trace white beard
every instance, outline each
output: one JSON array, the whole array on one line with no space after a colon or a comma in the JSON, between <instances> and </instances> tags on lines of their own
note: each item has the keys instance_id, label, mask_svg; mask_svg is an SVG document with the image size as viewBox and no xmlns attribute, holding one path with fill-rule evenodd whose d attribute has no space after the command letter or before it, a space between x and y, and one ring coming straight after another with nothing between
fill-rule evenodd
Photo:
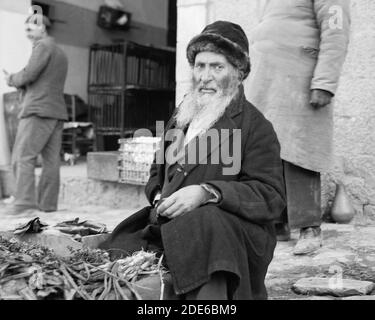
<instances>
[{"instance_id":1,"label":"white beard","mask_svg":"<svg viewBox=\"0 0 375 320\"><path fill-rule=\"evenodd\" d=\"M188 94L184 98L177 111L175 117L177 125L177 128L184 128L189 125L196 128L193 129L199 134L203 134L215 124L223 115L226 109L238 93L238 83L236 83L229 89L225 90L225 92L220 91L213 96L205 95L201 96L192 88Z\"/></svg>"}]
</instances>

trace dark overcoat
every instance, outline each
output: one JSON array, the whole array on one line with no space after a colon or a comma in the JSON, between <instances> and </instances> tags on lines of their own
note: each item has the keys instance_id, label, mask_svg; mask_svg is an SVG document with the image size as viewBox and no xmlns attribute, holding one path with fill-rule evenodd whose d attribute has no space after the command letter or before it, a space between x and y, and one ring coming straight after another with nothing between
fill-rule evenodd
<instances>
[{"instance_id":1,"label":"dark overcoat","mask_svg":"<svg viewBox=\"0 0 375 320\"><path fill-rule=\"evenodd\" d=\"M285 197L283 175L279 144L271 123L253 106L246 100L241 86L240 94L228 107L225 113L213 128L230 133L221 137L219 141L207 139L208 143L207 154L199 155L200 162L196 164L188 163L179 163L174 165L175 171L166 187L166 173L172 166L168 164L152 164L150 180L146 187L146 194L151 204L157 190L163 190L162 198L167 197L179 189L191 185L207 183L217 188L222 196L222 200L217 204L204 205L172 220L155 223L155 211L151 206L143 209L122 222L116 227L108 241L100 246L104 249L118 249L129 254L142 248L148 250L162 247L168 268L172 276L175 293L179 295L197 288L209 280L211 274L217 271L227 272L230 299L266 299L267 295L264 281L268 266L273 257L276 239L272 221L279 217L285 206ZM229 174L222 169L230 167L228 158L220 157L219 163L212 164L215 151L222 155L223 147L233 151L236 133L234 129L240 130L240 150L236 149L234 156L240 158L240 167L238 172ZM163 152L172 144L162 139ZM175 127L174 122L170 121L165 130ZM191 149L192 141L184 149ZM205 139L204 135L198 139Z\"/></svg>"}]
</instances>

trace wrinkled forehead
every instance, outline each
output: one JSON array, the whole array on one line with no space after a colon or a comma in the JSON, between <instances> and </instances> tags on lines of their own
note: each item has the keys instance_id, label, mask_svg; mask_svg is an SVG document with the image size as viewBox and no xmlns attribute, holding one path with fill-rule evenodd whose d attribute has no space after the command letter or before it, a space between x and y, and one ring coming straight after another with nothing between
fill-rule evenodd
<instances>
[{"instance_id":1,"label":"wrinkled forehead","mask_svg":"<svg viewBox=\"0 0 375 320\"><path fill-rule=\"evenodd\" d=\"M212 64L218 64L216 63L225 64L229 64L229 63L225 55L220 53L209 51L200 51L195 57L195 64L199 63Z\"/></svg>"}]
</instances>

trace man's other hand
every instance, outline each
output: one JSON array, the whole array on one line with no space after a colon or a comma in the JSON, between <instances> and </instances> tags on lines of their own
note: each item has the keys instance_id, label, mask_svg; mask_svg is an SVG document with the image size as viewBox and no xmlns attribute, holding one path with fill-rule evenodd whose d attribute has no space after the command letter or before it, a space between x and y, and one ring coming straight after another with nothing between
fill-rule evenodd
<instances>
[{"instance_id":1,"label":"man's other hand","mask_svg":"<svg viewBox=\"0 0 375 320\"><path fill-rule=\"evenodd\" d=\"M328 91L323 90L319 89L313 89L311 93L311 96L310 103L313 108L318 109L322 108L326 106L331 102L333 95L333 94Z\"/></svg>"},{"instance_id":2,"label":"man's other hand","mask_svg":"<svg viewBox=\"0 0 375 320\"><path fill-rule=\"evenodd\" d=\"M172 219L177 217L188 212L197 208L206 202L210 198L210 194L202 187L199 185L192 185L180 189L167 198L162 201L157 208L157 213L162 216Z\"/></svg>"}]
</instances>

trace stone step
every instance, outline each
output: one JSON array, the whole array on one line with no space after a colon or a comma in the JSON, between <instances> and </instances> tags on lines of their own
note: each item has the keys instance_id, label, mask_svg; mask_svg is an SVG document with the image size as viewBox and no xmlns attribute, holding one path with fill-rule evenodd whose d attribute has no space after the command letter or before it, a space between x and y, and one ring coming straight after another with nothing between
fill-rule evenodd
<instances>
[{"instance_id":1,"label":"stone step","mask_svg":"<svg viewBox=\"0 0 375 320\"><path fill-rule=\"evenodd\" d=\"M375 285L373 282L365 281L361 281L349 279L337 279L336 277L328 278L319 278L312 277L308 278L303 278L297 281L292 287L292 288L296 293L308 295L329 295L339 297L365 295L371 293L373 289L374 291Z\"/></svg>"},{"instance_id":2,"label":"stone step","mask_svg":"<svg viewBox=\"0 0 375 320\"><path fill-rule=\"evenodd\" d=\"M88 178L102 181L106 181L117 182L119 177L118 168L118 160L119 152L113 151L109 151L107 152L89 152L87 155L87 174Z\"/></svg>"},{"instance_id":3,"label":"stone step","mask_svg":"<svg viewBox=\"0 0 375 320\"><path fill-rule=\"evenodd\" d=\"M96 205L116 209L124 208L125 209L137 209L149 205L144 193L144 186L140 185L126 184L117 182L117 164L115 160L118 157L112 152L104 156L100 155L95 157L95 161L88 155L88 161L81 161L72 166L66 165L62 165L60 171L60 182L59 205L64 204L69 206ZM0 172L0 177L1 187L4 197L8 197L13 194L14 184L10 168L3 168ZM36 182L39 178L41 173L41 168L36 168Z\"/></svg>"},{"instance_id":4,"label":"stone step","mask_svg":"<svg viewBox=\"0 0 375 320\"><path fill-rule=\"evenodd\" d=\"M62 177L60 186L59 203L62 204L67 204L70 206L95 205L116 209L125 208L123 209L140 208L149 205L144 192L144 187L135 185L117 183L117 182L102 181L90 179L86 177Z\"/></svg>"},{"instance_id":5,"label":"stone step","mask_svg":"<svg viewBox=\"0 0 375 320\"><path fill-rule=\"evenodd\" d=\"M87 154L87 161L75 166L63 166L61 169L61 178L60 202L79 205L99 205L111 208L140 208L149 205L144 193L145 186L139 185L118 183L118 152L114 151L109 152L91 152Z\"/></svg>"}]
</instances>

